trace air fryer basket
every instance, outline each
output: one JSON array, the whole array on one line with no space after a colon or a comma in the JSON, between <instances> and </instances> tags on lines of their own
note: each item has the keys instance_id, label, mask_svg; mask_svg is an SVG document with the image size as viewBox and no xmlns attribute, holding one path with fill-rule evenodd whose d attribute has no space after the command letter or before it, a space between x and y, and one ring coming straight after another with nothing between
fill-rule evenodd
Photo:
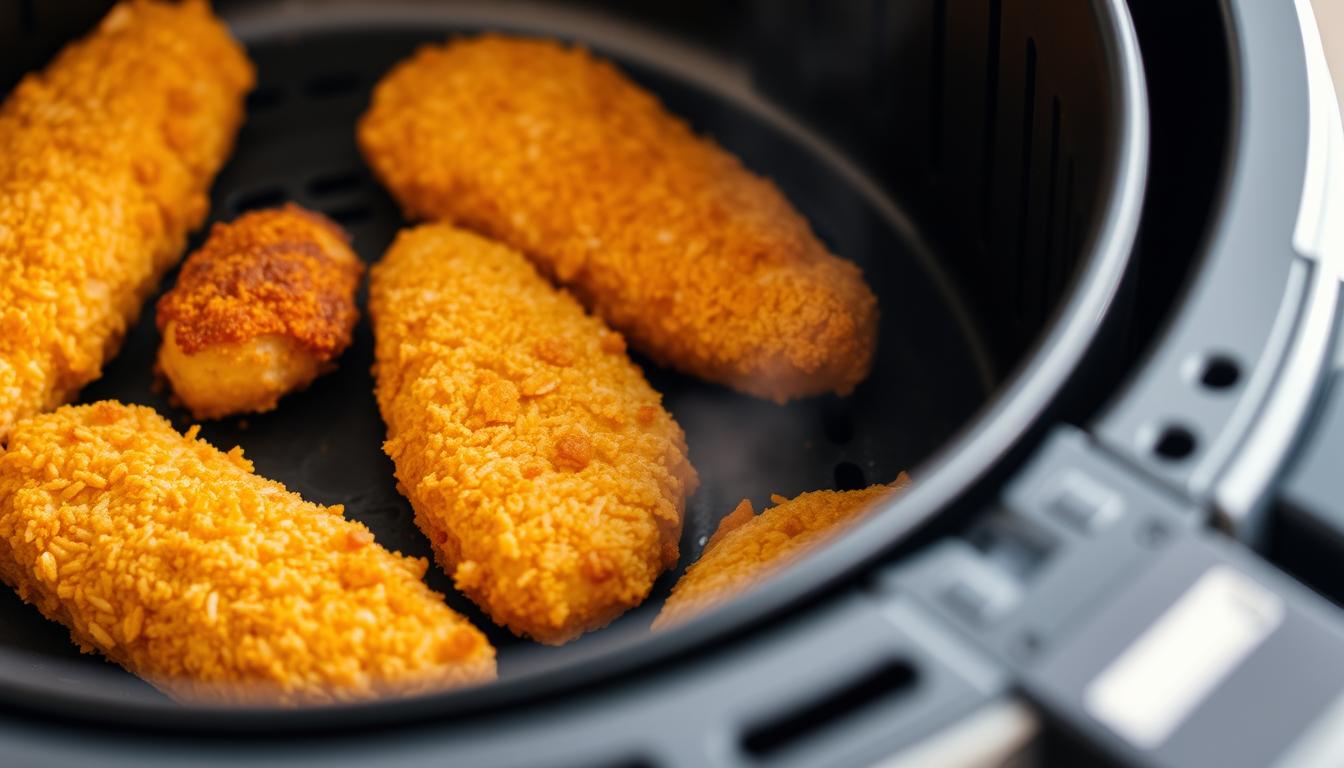
<instances>
[{"instance_id":1,"label":"air fryer basket","mask_svg":"<svg viewBox=\"0 0 1344 768\"><path fill-rule=\"evenodd\" d=\"M941 510L1030 430L1101 331L1125 313L1121 284L1136 223L1146 145L1136 49L1119 0L951 0L641 4L599 3L287 3L218 1L217 6L249 48L260 76L234 156L215 186L211 221L289 200L323 211L352 231L360 256L374 262L404 221L357 154L353 127L378 77L420 44L490 29L578 41L613 59L677 113L777 183L835 252L858 263L879 297L882 316L878 357L871 377L849 398L826 397L778 407L639 362L684 428L703 486L688 504L680 567L660 580L648 602L606 629L559 649L539 648L497 628L431 567L428 581L489 634L500 650L500 684L433 698L454 709L530 690L534 682L590 679L686 645L780 606L850 570ZM338 370L267 415L204 424L202 435L221 448L241 443L259 472L320 503L342 503L389 547L420 556L429 552L380 448L384 432L372 395L370 328L364 319ZM862 527L761 590L692 626L651 639L646 629L672 584L724 515L744 496L763 506L771 495L890 482L904 468L917 477L917 487ZM5 590L0 597L0 685L27 701L100 717L187 717L152 690L97 658L78 655L63 631ZM112 398L151 404L185 428L188 417L154 388L151 367L158 341L150 304L103 378L84 391L83 401ZM24 61L5 61L9 81L98 16L107 3L27 3L0 30L18 29Z\"/></svg>"}]
</instances>

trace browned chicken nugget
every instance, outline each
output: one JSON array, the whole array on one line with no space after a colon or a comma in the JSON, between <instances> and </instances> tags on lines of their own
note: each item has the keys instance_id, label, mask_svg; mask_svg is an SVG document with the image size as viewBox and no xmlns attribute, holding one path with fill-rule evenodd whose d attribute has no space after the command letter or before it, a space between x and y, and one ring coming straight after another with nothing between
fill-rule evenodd
<instances>
[{"instance_id":1,"label":"browned chicken nugget","mask_svg":"<svg viewBox=\"0 0 1344 768\"><path fill-rule=\"evenodd\" d=\"M204 246L186 259L175 287L158 301L157 323L163 338L157 364L176 394L197 419L217 418L246 411L259 412L273 409L281 396L309 385L319 375L334 368L334 361L349 345L358 313L354 296L364 269L342 230L325 217L290 204L281 208L248 213L229 224L216 224Z\"/></svg>"},{"instance_id":2,"label":"browned chicken nugget","mask_svg":"<svg viewBox=\"0 0 1344 768\"><path fill-rule=\"evenodd\" d=\"M150 409L107 401L87 406L70 406L16 424L0 461L0 576L46 616L67 626L82 650L99 652L181 701L296 704L355 700L485 681L494 677L494 651L483 636L421 581L428 563L386 551L362 524L344 519L341 506L321 507L254 473L238 447L226 454L195 437L195 426L184 437Z\"/></svg>"},{"instance_id":3,"label":"browned chicken nugget","mask_svg":"<svg viewBox=\"0 0 1344 768\"><path fill-rule=\"evenodd\" d=\"M559 644L604 624L644 600L657 576L676 562L685 498L697 486L681 430L625 352L621 337L585 313L573 298L549 285L518 252L446 225L427 225L401 233L371 275L369 308L376 340L377 398L390 435L384 447L395 463L397 476L440 560L457 585L499 623L544 643Z\"/></svg>"},{"instance_id":4,"label":"browned chicken nugget","mask_svg":"<svg viewBox=\"0 0 1344 768\"><path fill-rule=\"evenodd\" d=\"M876 338L877 304L855 264L831 255L779 191L711 141L700 137L610 64L583 50L549 42L490 36L424 48L384 78L359 126L359 141L369 163L411 216L450 221L483 232L527 253L546 274L564 285L656 362L775 401L833 391L845 395L868 374Z\"/></svg>"},{"instance_id":5,"label":"browned chicken nugget","mask_svg":"<svg viewBox=\"0 0 1344 768\"><path fill-rule=\"evenodd\" d=\"M676 585L652 625L655 630L681 623L755 586L786 565L825 541L866 512L873 503L908 484L909 477L902 472L895 482L847 492L821 491L801 494L790 501L778 496L772 498L776 505L754 516L749 500L743 500L708 540L699 560L688 568Z\"/></svg>"},{"instance_id":6,"label":"browned chicken nugget","mask_svg":"<svg viewBox=\"0 0 1344 768\"><path fill-rule=\"evenodd\" d=\"M96 378L161 276L180 256L188 230L199 225L208 208L207 188L227 155L243 115L243 93L252 86L253 72L242 50L203 2L167 3L131 0L116 5L91 35L66 47L44 71L27 76L0 106L0 442L16 420L71 400L83 385Z\"/></svg>"}]
</instances>

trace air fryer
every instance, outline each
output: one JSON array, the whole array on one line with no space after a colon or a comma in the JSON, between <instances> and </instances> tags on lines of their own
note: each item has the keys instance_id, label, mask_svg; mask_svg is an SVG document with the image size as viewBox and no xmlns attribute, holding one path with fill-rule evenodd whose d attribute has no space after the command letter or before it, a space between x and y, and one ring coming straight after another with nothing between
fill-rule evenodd
<instances>
[{"instance_id":1,"label":"air fryer","mask_svg":"<svg viewBox=\"0 0 1344 768\"><path fill-rule=\"evenodd\" d=\"M659 581L648 601L608 627L560 648L541 648L496 627L434 567L427 578L499 648L499 682L481 687L363 704L288 710L180 706L99 657L79 655L62 629L6 591L0 597L0 743L16 764L437 764L570 766L994 764L1112 760L1135 765L1262 764L1302 747L1344 665L1319 673L1245 671L1301 620L1303 653L1341 649L1328 568L1315 575L1294 536L1311 505L1288 502L1281 482L1314 443L1308 429L1326 396L1335 311L1326 309L1324 338L1305 308L1332 299L1331 238L1303 235L1313 175L1332 182L1322 145L1342 158L1337 122L1320 117L1320 65L1306 5L1135 0L761 0L725 3L216 1L256 64L259 78L235 152L213 188L211 222L288 200L322 211L350 230L360 256L374 263L405 221L358 155L353 128L377 79L419 45L489 30L575 41L612 60L677 114L777 184L834 253L858 263L881 303L878 355L871 376L851 395L772 405L637 360L684 429L702 485L687 505L680 564ZM363 319L339 369L271 414L204 424L202 435L217 446L243 445L259 472L320 503L340 503L393 550L430 555L380 446L385 432L372 395L372 333ZM653 634L647 627L676 579L736 501L891 481L904 469L916 479L910 490L776 577L684 626ZM1154 743L1145 742L1107 684L1145 673L1111 670L1216 567L1234 571L1282 602L1278 623ZM94 23L108 2L28 2L0 5L1 82L10 84ZM191 421L152 385L157 333L148 307L116 358L80 398L150 403L183 428ZM1276 411L1294 436L1277 444L1259 430L1291 378L1309 379L1297 411ZM1259 488L1226 474L1251 450L1273 469ZM1277 690L1295 698L1282 712L1254 705ZM1315 366L1305 373L1291 351L1315 343Z\"/></svg>"}]
</instances>

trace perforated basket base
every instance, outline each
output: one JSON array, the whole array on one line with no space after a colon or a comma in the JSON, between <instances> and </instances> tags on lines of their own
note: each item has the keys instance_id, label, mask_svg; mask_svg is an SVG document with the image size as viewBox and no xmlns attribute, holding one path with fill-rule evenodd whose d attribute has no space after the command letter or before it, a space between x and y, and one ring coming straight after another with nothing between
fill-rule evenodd
<instances>
[{"instance_id":1,"label":"perforated basket base","mask_svg":"<svg viewBox=\"0 0 1344 768\"><path fill-rule=\"evenodd\" d=\"M859 263L880 299L882 321L877 363L871 377L849 398L822 397L781 407L655 367L635 357L685 430L702 486L687 505L680 566L660 579L646 604L604 629L559 649L542 648L503 631L458 593L438 566L431 566L428 581L483 630L498 647L501 677L536 663L565 663L565 656L616 631L643 632L687 563L693 562L721 517L745 496L762 508L770 496L892 481L949 437L987 396L972 351L975 347L927 267L931 258L876 199L858 188L806 135L676 75L675 61L666 68L621 59L627 73L660 96L666 106L740 156L748 166L774 180L836 252ZM375 262L403 221L395 205L372 179L355 146L354 125L377 78L420 44L479 29L452 25L427 8L424 23L369 31L324 19L321 29L305 29L302 18L288 18L247 41L260 76L234 156L215 184L211 221L228 220L243 210L294 201L327 214L350 230L362 258ZM203 424L202 436L221 449L241 445L260 473L319 503L345 505L347 515L369 524L382 545L416 556L430 556L429 544L414 525L409 504L396 492L392 462L380 451L385 432L373 396L371 329L365 317L338 369L303 392L285 398L276 412ZM0 645L27 651L69 690L105 683L106 662L78 654L63 631L5 590L0 595ZM82 402L111 398L153 406L184 430L192 421L155 387L152 366L159 340L150 303L102 379L85 390ZM601 40L584 41L603 53Z\"/></svg>"}]
</instances>

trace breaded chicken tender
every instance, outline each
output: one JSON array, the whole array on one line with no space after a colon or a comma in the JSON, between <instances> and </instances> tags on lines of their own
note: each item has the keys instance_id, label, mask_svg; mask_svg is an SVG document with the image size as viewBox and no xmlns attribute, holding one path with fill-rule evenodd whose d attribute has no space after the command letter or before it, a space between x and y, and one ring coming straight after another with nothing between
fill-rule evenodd
<instances>
[{"instance_id":1,"label":"breaded chicken tender","mask_svg":"<svg viewBox=\"0 0 1344 768\"><path fill-rule=\"evenodd\" d=\"M317 376L334 368L334 361L349 345L358 314L355 295L364 267L349 246L348 235L327 218L291 204L280 208L246 213L231 224L216 224L204 246L187 258L175 287L158 301L157 323L163 339L157 363L179 399L199 419L218 418L235 413L271 411L283 395L308 386Z\"/></svg>"},{"instance_id":2,"label":"breaded chicken tender","mask_svg":"<svg viewBox=\"0 0 1344 768\"><path fill-rule=\"evenodd\" d=\"M341 506L325 507L305 501L276 482L256 475L238 447L226 454L197 438L194 426L184 437L149 408L108 402L63 408L16 424L0 461L0 576L46 616L65 625L84 652L98 651L182 702L300 704L347 701L486 681L495 675L494 651L483 636L421 581L428 563L386 551L362 524L343 518Z\"/></svg>"},{"instance_id":3,"label":"breaded chicken tender","mask_svg":"<svg viewBox=\"0 0 1344 768\"><path fill-rule=\"evenodd\" d=\"M894 483L845 492L821 491L802 494L790 500L777 496L771 498L776 505L756 515L749 500L744 499L708 540L699 560L688 568L675 587L651 626L656 630L679 624L755 586L860 518L879 500L909 484L908 476L903 472Z\"/></svg>"},{"instance_id":4,"label":"breaded chicken tender","mask_svg":"<svg viewBox=\"0 0 1344 768\"><path fill-rule=\"evenodd\" d=\"M681 430L626 353L623 338L586 313L572 297L551 287L518 252L446 225L426 225L401 233L371 275L369 308L376 340L376 395L389 431L385 449L395 462L397 477L440 561L458 587L502 625L544 643L559 644L605 624L645 599L658 575L676 563L685 500L697 484Z\"/></svg>"},{"instance_id":5,"label":"breaded chicken tender","mask_svg":"<svg viewBox=\"0 0 1344 768\"><path fill-rule=\"evenodd\" d=\"M171 3L130 0L115 6L91 35L66 47L44 71L27 76L0 106L0 443L14 421L70 401L82 386L96 378L161 276L180 257L188 231L199 226L208 209L207 189L228 153L243 115L243 96L253 83L253 71L242 50L202 1Z\"/></svg>"},{"instance_id":6,"label":"breaded chicken tender","mask_svg":"<svg viewBox=\"0 0 1344 768\"><path fill-rule=\"evenodd\" d=\"M490 236L526 253L546 275L572 290L585 304L657 363L775 401L828 392L847 394L868 374L876 340L877 302L854 264L832 255L774 185L743 167L739 160L665 111L655 97L585 50L550 42L487 36L422 49L377 85L370 110L360 120L358 138L367 161L411 217L454 222Z\"/></svg>"}]
</instances>

